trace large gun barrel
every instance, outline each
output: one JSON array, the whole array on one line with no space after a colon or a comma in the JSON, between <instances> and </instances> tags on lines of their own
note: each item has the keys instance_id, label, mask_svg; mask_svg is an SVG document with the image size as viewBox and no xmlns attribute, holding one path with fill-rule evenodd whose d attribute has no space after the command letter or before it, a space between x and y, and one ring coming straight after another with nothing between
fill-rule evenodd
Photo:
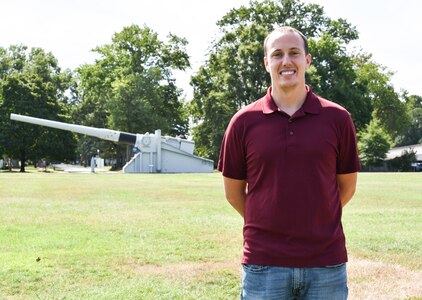
<instances>
[{"instance_id":1,"label":"large gun barrel","mask_svg":"<svg viewBox=\"0 0 422 300\"><path fill-rule=\"evenodd\" d=\"M213 161L208 159L202 158L194 155L194 142L184 139L165 136L161 136L161 130L156 130L154 134L138 134L126 133L103 128L97 128L60 122L15 114L10 115L11 120L23 122L64 130L95 137L102 139L125 144L134 145L139 151L123 168L124 173L150 173L154 172L173 173L185 172L189 173L194 172L204 172L208 173L213 171Z\"/></svg>"},{"instance_id":2,"label":"large gun barrel","mask_svg":"<svg viewBox=\"0 0 422 300\"><path fill-rule=\"evenodd\" d=\"M12 113L10 116L11 120L23 122L54 128L73 132L87 135L110 141L128 144L135 145L137 137L137 135L135 134L120 132L113 130L102 128L96 128L79 125L70 124L61 122L48 120L16 114Z\"/></svg>"}]
</instances>

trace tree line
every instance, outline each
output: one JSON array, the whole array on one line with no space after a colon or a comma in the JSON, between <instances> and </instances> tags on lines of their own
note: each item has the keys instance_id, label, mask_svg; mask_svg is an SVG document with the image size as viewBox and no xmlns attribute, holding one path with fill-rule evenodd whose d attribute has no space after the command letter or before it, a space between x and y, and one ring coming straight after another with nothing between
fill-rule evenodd
<instances>
[{"instance_id":1,"label":"tree line","mask_svg":"<svg viewBox=\"0 0 422 300\"><path fill-rule=\"evenodd\" d=\"M349 50L348 45L359 38L358 30L344 19L331 19L325 13L323 7L316 4L306 4L296 0L251 1L248 5L231 10L218 21L219 34L210 45L207 60L191 78L193 93L192 99L184 99L182 90L177 87L174 71L191 68L186 39L170 33L164 41L148 26L131 25L114 34L110 43L92 49L99 55L94 63L82 65L74 70L62 70L53 54L38 48L29 48L23 45L14 45L0 49L0 154L20 160L23 172L26 160L34 162L40 159L52 161L66 161L85 160L101 149L103 156L123 159L124 149L112 143L57 130L9 121L10 112L66 122L135 133L152 132L159 127L165 135L191 136L196 144L196 154L212 159L217 162L221 140L229 120L238 109L263 96L271 82L263 64L263 40L270 31L282 25L289 25L299 29L309 38L309 48L314 60L306 75L307 82L316 93L342 105L352 114L358 133L361 160L366 167L381 164L389 147L422 143L422 96L409 94L405 91L396 92L390 81L393 74L362 50Z\"/></svg>"}]
</instances>

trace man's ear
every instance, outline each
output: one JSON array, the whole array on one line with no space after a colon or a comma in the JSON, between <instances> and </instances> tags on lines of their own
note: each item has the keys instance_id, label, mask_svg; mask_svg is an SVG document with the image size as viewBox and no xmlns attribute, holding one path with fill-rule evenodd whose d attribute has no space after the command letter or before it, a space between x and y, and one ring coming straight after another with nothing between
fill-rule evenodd
<instances>
[{"instance_id":1,"label":"man's ear","mask_svg":"<svg viewBox=\"0 0 422 300\"><path fill-rule=\"evenodd\" d=\"M312 59L312 58L311 54L308 53L306 56L307 69L308 67L309 69Z\"/></svg>"},{"instance_id":2,"label":"man's ear","mask_svg":"<svg viewBox=\"0 0 422 300\"><path fill-rule=\"evenodd\" d=\"M270 69L266 55L264 58L264 62L265 68L267 72L270 72Z\"/></svg>"}]
</instances>

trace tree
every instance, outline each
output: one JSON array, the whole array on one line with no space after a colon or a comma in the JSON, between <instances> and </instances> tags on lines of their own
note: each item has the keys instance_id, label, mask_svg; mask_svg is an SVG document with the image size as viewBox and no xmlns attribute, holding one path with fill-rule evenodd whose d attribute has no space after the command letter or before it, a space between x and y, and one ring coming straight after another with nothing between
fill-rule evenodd
<instances>
[{"instance_id":1,"label":"tree","mask_svg":"<svg viewBox=\"0 0 422 300\"><path fill-rule=\"evenodd\" d=\"M391 145L391 141L389 137L382 128L379 121L375 118L373 118L370 123L366 126L365 130L358 134L358 140L359 154L362 165L366 167L374 167L381 166Z\"/></svg>"},{"instance_id":2,"label":"tree","mask_svg":"<svg viewBox=\"0 0 422 300\"><path fill-rule=\"evenodd\" d=\"M217 160L222 137L225 129L232 115L240 108L263 96L270 83L270 79L263 65L263 59L264 55L262 43L269 32L282 25L290 25L300 30L311 39L311 51L318 51L314 66L307 75L307 80L315 90L323 97L332 97L348 108L358 121L358 129L362 127L369 122L371 114L369 99L361 95L361 88L353 84L356 78L353 67L353 61L345 52L345 45L358 37L356 29L342 19L332 20L326 17L321 6L313 4L304 4L299 1L289 0L274 1L270 0L263 1L251 1L249 7L242 6L227 13L217 24L220 28L221 36L212 46L208 60L192 78L191 83L194 89L194 97L190 104L190 111L196 126L193 130L198 154Z\"/></svg>"},{"instance_id":3,"label":"tree","mask_svg":"<svg viewBox=\"0 0 422 300\"><path fill-rule=\"evenodd\" d=\"M407 128L403 135L399 137L396 141L396 146L401 146L412 145L422 143L422 97L415 95L408 96L407 94L402 95L406 100L406 104L411 121L411 124Z\"/></svg>"},{"instance_id":4,"label":"tree","mask_svg":"<svg viewBox=\"0 0 422 300\"><path fill-rule=\"evenodd\" d=\"M368 95L366 86L359 81L359 73L356 72L355 58L347 53L344 41L337 37L332 36L327 33L323 33L320 37L311 38L309 42L309 47L313 57L312 64L319 79L314 81L312 77L306 79L309 85L313 88L314 92L326 98L339 103L347 109L352 115L357 131L364 129L365 125L370 122L373 108L372 100Z\"/></svg>"},{"instance_id":5,"label":"tree","mask_svg":"<svg viewBox=\"0 0 422 300\"><path fill-rule=\"evenodd\" d=\"M372 55L362 54L355 55L356 83L360 88L363 95L370 99L371 107L368 111L371 111L373 116L378 119L385 132L388 133L392 140L396 139L399 136L410 126L410 118L407 112L405 101L401 101L400 96L395 91L390 82L392 74L394 73L388 72L386 68L372 61Z\"/></svg>"},{"instance_id":6,"label":"tree","mask_svg":"<svg viewBox=\"0 0 422 300\"><path fill-rule=\"evenodd\" d=\"M0 125L2 129L0 133L0 143L5 154L13 158L19 158L21 162L21 172L25 172L25 164L28 159L34 161L43 158L54 160L74 159L75 142L71 133L41 127L17 122L10 120L10 113L15 113L62 121L67 120L67 99L65 92L71 81L71 74L67 71L62 73L58 66L57 61L51 53L45 53L41 48L33 48L29 50L26 46L12 46L8 49L0 48Z\"/></svg>"},{"instance_id":7,"label":"tree","mask_svg":"<svg viewBox=\"0 0 422 300\"><path fill-rule=\"evenodd\" d=\"M85 125L99 127L108 127L117 130L135 133L152 132L156 129L161 129L163 134L178 135L186 135L188 130L188 116L181 97L181 91L177 87L172 74L173 70L184 70L190 66L189 59L185 48L187 41L170 33L166 42L159 40L158 35L149 28L132 25L115 34L112 39L112 43L93 49L101 56L93 65L85 65L79 68L79 92L81 100L77 114L77 119Z\"/></svg>"}]
</instances>

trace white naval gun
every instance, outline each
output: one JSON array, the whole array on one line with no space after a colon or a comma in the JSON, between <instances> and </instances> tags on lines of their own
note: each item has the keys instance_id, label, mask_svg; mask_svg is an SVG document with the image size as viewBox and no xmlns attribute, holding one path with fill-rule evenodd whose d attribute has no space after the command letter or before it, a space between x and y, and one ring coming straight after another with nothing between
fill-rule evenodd
<instances>
[{"instance_id":1,"label":"white naval gun","mask_svg":"<svg viewBox=\"0 0 422 300\"><path fill-rule=\"evenodd\" d=\"M80 125L71 124L15 114L10 115L11 120L44 126L69 131L76 133L87 135L114 142L132 145L140 151L122 168L124 173L212 173L214 165L212 160L196 156L193 154L195 143L192 141L180 138L165 136L161 136L161 130L156 130L154 134L136 134L128 133L102 128L97 128Z\"/></svg>"}]
</instances>

